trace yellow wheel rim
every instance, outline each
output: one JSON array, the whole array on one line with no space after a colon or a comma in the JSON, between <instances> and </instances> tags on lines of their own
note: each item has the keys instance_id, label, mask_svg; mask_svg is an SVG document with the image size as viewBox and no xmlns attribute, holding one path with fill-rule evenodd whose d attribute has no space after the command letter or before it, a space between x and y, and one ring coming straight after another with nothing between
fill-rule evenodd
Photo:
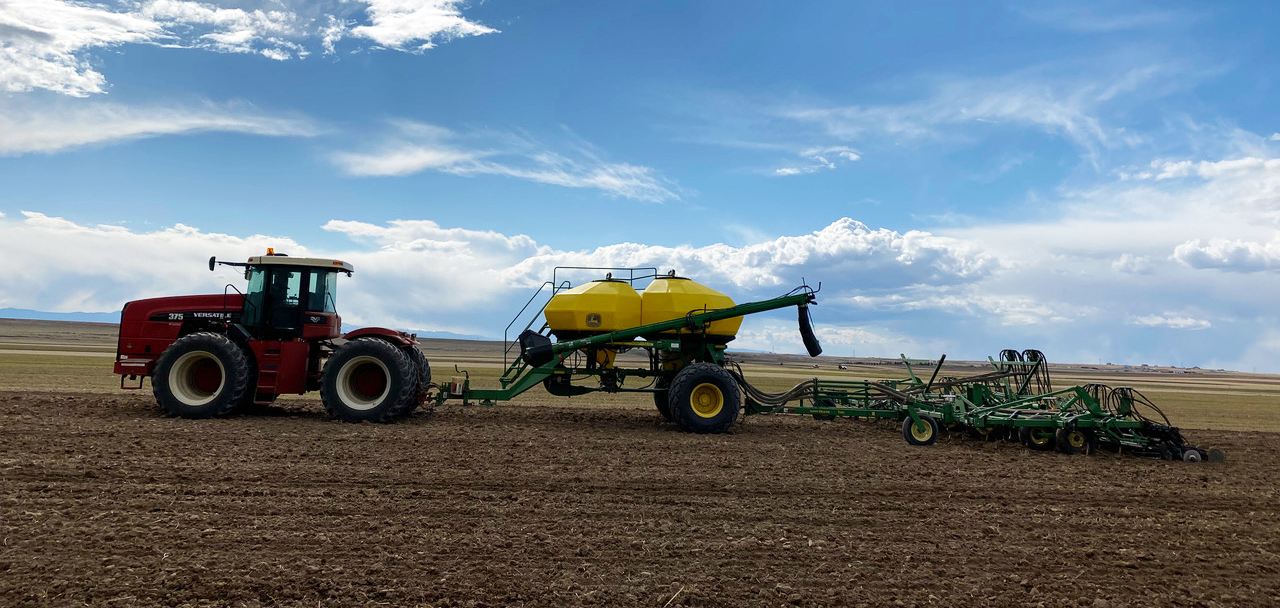
<instances>
[{"instance_id":1,"label":"yellow wheel rim","mask_svg":"<svg viewBox=\"0 0 1280 608\"><path fill-rule=\"evenodd\" d=\"M1046 445L1052 440L1053 436L1052 432L1048 432L1041 430L1032 430L1030 433L1030 441L1034 444L1038 446Z\"/></svg>"},{"instance_id":2,"label":"yellow wheel rim","mask_svg":"<svg viewBox=\"0 0 1280 608\"><path fill-rule=\"evenodd\" d=\"M722 391L715 385L711 383L703 383L694 388L690 395L690 402L693 412L701 418L712 418L721 412L724 406L724 397Z\"/></svg>"},{"instance_id":3,"label":"yellow wheel rim","mask_svg":"<svg viewBox=\"0 0 1280 608\"><path fill-rule=\"evenodd\" d=\"M1066 439L1069 446L1075 449L1079 449L1084 447L1086 440L1084 433L1080 431L1073 431L1067 434Z\"/></svg>"},{"instance_id":4,"label":"yellow wheel rim","mask_svg":"<svg viewBox=\"0 0 1280 608\"><path fill-rule=\"evenodd\" d=\"M932 425L922 419L920 422L912 424L910 427L910 432L913 438L918 441L928 441L932 435Z\"/></svg>"}]
</instances>

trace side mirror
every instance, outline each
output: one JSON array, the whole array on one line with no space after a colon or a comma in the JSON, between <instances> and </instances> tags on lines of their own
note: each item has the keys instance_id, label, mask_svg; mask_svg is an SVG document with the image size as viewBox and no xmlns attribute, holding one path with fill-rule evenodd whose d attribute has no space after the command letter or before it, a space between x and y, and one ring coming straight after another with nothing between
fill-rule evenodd
<instances>
[{"instance_id":1,"label":"side mirror","mask_svg":"<svg viewBox=\"0 0 1280 608\"><path fill-rule=\"evenodd\" d=\"M208 266L210 271L213 271L215 267L216 260L216 256L211 256L209 259Z\"/></svg>"}]
</instances>

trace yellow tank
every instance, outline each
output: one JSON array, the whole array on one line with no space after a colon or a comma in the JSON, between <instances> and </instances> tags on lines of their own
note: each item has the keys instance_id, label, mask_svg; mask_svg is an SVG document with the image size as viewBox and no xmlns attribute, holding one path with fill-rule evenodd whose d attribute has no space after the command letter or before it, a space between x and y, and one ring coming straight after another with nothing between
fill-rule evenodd
<instances>
[{"instance_id":1,"label":"yellow tank","mask_svg":"<svg viewBox=\"0 0 1280 608\"><path fill-rule=\"evenodd\" d=\"M642 325L642 298L627 282L612 280L598 280L555 294L543 311L552 333L559 339L572 339L583 336L625 329Z\"/></svg>"},{"instance_id":2,"label":"yellow tank","mask_svg":"<svg viewBox=\"0 0 1280 608\"><path fill-rule=\"evenodd\" d=\"M683 317L691 311L711 310L731 307L736 305L729 296L685 278L672 276L660 276L652 281L641 295L643 307L642 322L646 325ZM709 326L707 334L715 341L723 343L733 340L742 323L742 316L712 322Z\"/></svg>"}]
</instances>

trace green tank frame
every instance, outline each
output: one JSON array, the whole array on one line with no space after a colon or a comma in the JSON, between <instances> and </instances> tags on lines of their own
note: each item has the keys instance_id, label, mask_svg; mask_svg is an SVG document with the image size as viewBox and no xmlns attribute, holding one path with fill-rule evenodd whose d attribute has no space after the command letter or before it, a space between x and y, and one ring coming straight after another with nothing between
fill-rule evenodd
<instances>
[{"instance_id":1,"label":"green tank frame","mask_svg":"<svg viewBox=\"0 0 1280 608\"><path fill-rule=\"evenodd\" d=\"M680 368L700 361L724 367L726 346L708 338L706 328L715 321L795 306L803 307L816 303L815 291L805 288L803 292L757 302L739 304L729 308L691 312L681 318L601 334L584 338L555 342L551 346L551 361L533 366L521 356L507 366L499 380L501 389L473 388L467 374L460 385L445 386L434 396L437 406L451 399L460 399L464 405L474 401L487 405L513 399L526 391L553 378L565 378L567 382L551 384L548 390L561 396L572 396L602 391L613 392L653 393L665 390L656 386L626 387L624 383L629 378L659 379L671 377L675 373L655 364L663 353ZM642 368L623 368L595 363L594 352L601 350L619 351L642 348L650 353L650 366ZM589 376L598 380L597 385L571 384L568 378ZM573 354L585 351L586 365L573 365ZM641 338L660 334L672 336L651 340Z\"/></svg>"}]
</instances>

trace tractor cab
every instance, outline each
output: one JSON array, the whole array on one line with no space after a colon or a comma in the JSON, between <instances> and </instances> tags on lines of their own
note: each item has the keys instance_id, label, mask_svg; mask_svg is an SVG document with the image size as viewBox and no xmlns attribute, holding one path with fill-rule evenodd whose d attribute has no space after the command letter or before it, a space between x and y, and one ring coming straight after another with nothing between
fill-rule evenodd
<instances>
[{"instance_id":1,"label":"tractor cab","mask_svg":"<svg viewBox=\"0 0 1280 608\"><path fill-rule=\"evenodd\" d=\"M217 262L214 258L209 261L212 270L214 263L245 267L245 276L248 281L239 322L255 339L279 340L336 338L340 336L341 321L336 311L336 281L339 272L349 275L354 271L352 265L338 260L311 258L295 258L269 250L267 255L250 257L247 263Z\"/></svg>"}]
</instances>

